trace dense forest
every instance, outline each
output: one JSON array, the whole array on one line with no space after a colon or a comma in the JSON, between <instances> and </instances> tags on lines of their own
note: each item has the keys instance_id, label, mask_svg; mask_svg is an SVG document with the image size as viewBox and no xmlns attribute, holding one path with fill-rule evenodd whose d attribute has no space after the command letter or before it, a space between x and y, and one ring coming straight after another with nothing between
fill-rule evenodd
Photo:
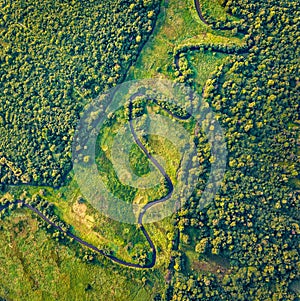
<instances>
[{"instance_id":1,"label":"dense forest","mask_svg":"<svg viewBox=\"0 0 300 301\"><path fill-rule=\"evenodd\" d=\"M14 184L27 183L60 186L71 168L71 143L79 113L84 105L103 91L115 85L123 79L127 69L136 59L138 53L147 39L152 30L159 7L157 0L120 1L0 1L0 8L0 62L1 66L0 77L0 184Z\"/></svg>"},{"instance_id":2,"label":"dense forest","mask_svg":"<svg viewBox=\"0 0 300 301\"><path fill-rule=\"evenodd\" d=\"M196 90L195 70L190 56L202 53L220 53L228 55L227 60L214 71L201 91L196 91L215 113L225 133L228 152L227 168L222 185L213 202L204 209L199 201L210 171L210 156L205 136L200 131L196 137L201 168L201 177L194 193L173 217L174 229L165 235L171 250L165 271L166 292L155 292L155 300L192 300L285 301L300 300L294 287L300 280L300 224L299 155L300 119L299 100L300 80L299 76L300 4L297 0L219 0L228 18L220 20L201 9L201 1L194 1L204 23L211 29L243 36L243 45L197 41L176 45L168 54L174 62L169 67L176 81ZM103 92L123 81L129 68L136 60L152 31L160 6L159 0L105 1L16 1L0 0L0 185L29 184L57 187L65 183L71 168L71 142L80 112L85 104ZM0 198L0 218L5 219L14 210L21 207L36 208L58 227L54 227L40 220L39 226L46 229L56 241L75 249L84 262L97 267L111 265L110 261L86 248L78 246L69 234L75 229L59 218L60 211L48 201L43 189L32 195L23 192L16 200ZM136 145L131 152L130 164L142 175L150 171L149 163ZM115 272L128 278L138 272L140 284L148 289L153 285L145 272L116 265ZM149 260L149 250L143 248L131 258L143 265ZM152 102L151 108L173 112L177 109L182 116L186 113L177 108L166 106L158 100ZM119 181L107 184L132 201L134 193L120 188ZM98 160L100 171L112 172L104 151ZM136 115L143 115L150 103L141 103L134 110ZM112 130L113 122L102 129L100 136ZM158 144L150 141L146 147L155 149ZM111 248L103 249L104 256L111 255Z\"/></svg>"},{"instance_id":3,"label":"dense forest","mask_svg":"<svg viewBox=\"0 0 300 301\"><path fill-rule=\"evenodd\" d=\"M296 147L299 142L299 36L299 1L275 1L269 2L253 0L242 1L241 0L222 1L226 11L242 18L247 25L247 43L251 46L246 54L237 54L225 65L220 67L207 82L203 92L204 99L209 103L218 115L219 120L226 131L227 144L229 153L228 167L222 187L213 204L208 208L201 210L196 196L190 200L189 205L178 214L177 221L178 228L181 232L181 245L174 255L175 276L168 292L167 300L297 300L296 294L291 289L291 285L299 276L299 208L300 192L295 184L299 179L299 152ZM193 245L200 258L212 256L217 256L230 263L231 268L229 273L216 272L196 273L188 270L188 263L184 251L188 245Z\"/></svg>"}]
</instances>

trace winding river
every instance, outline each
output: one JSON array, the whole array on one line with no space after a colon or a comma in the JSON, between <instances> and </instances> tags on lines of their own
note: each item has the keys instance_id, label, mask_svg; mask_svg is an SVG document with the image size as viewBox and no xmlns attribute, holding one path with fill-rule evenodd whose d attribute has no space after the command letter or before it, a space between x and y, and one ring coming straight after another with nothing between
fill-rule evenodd
<instances>
[{"instance_id":1,"label":"winding river","mask_svg":"<svg viewBox=\"0 0 300 301\"><path fill-rule=\"evenodd\" d=\"M138 216L138 224L140 229L144 235L151 249L152 253L152 257L150 262L144 265L139 264L126 261L119 258L113 255L108 254L94 245L82 239L74 234L68 230L66 231L61 227L53 222L46 216L40 211L36 208L20 200L9 202L4 205L0 206L0 212L5 209L12 205L16 205L20 204L24 207L29 209L38 215L42 219L49 224L54 228L65 234L77 242L86 247L110 259L115 262L128 267L139 268L151 268L155 265L156 261L156 249L154 244L149 234L143 225L143 218L148 209L159 203L164 202L171 198L174 188L173 184L169 176L164 169L152 155L151 155L138 137L134 129L132 119L133 102L136 97L141 95L140 93L136 93L130 97L129 110L129 118L130 130L135 142L140 148L151 162L152 162L162 175L165 179L169 190L168 194L161 198L150 202L145 205L141 210ZM180 116L173 113L168 110L169 109L161 108L169 113L174 117L183 120L189 119L189 115L184 116Z\"/></svg>"},{"instance_id":2,"label":"winding river","mask_svg":"<svg viewBox=\"0 0 300 301\"><path fill-rule=\"evenodd\" d=\"M164 169L152 155L151 155L138 137L134 129L132 119L133 100L142 94L137 93L131 96L129 106L129 116L130 130L135 142L148 158L160 172L165 179L169 189L168 194L161 198L147 203L141 210L138 216L138 224L150 247L152 252L152 257L150 262L143 265L141 264L129 262L107 253L77 236L68 230L67 231L53 222L39 210L21 200L17 200L12 202L8 202L4 205L0 205L0 212L12 205L19 205L19 204L35 213L43 220L54 228L58 230L82 245L92 250L97 253L102 255L117 263L127 267L147 269L151 268L155 265L157 252L155 246L143 224L143 218L147 210L159 203L164 202L171 198L174 188L173 184L169 176ZM199 0L193 0L200 19L206 24L208 24L202 14ZM166 108L161 108L173 117L182 120L187 120L190 116L189 114L182 116L176 115ZM178 57L175 57L176 66L178 67ZM160 105L154 99L153 101Z\"/></svg>"}]
</instances>

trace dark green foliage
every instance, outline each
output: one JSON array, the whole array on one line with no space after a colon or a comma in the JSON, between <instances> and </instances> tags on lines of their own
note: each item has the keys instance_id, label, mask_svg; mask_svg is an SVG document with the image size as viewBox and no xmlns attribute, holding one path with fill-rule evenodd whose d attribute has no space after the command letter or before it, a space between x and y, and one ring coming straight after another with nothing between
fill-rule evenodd
<instances>
[{"instance_id":1,"label":"dark green foliage","mask_svg":"<svg viewBox=\"0 0 300 301\"><path fill-rule=\"evenodd\" d=\"M122 80L127 69L136 58L139 51L152 30L158 8L158 1L95 1L49 1L30 1L3 2L0 14L0 66L0 183L16 184L21 183L32 183L58 186L63 182L71 167L71 143L79 113L85 103L90 101L102 91L110 88Z\"/></svg>"},{"instance_id":2,"label":"dark green foliage","mask_svg":"<svg viewBox=\"0 0 300 301\"><path fill-rule=\"evenodd\" d=\"M232 266L230 272L221 279L211 278L208 289L203 282L203 275L199 276L201 281L189 285L184 275L188 273L183 264L178 265L173 294L167 299L172 300L283 300L296 300L296 295L289 287L299 276L299 241L300 227L296 212L299 212L300 197L298 188L290 186L290 181L298 177L299 161L297 154L297 141L300 127L289 125L299 123L299 45L296 41L299 37L299 2L283 0L279 1L237 0L222 1L229 12L233 12L244 18L249 29L247 40L250 47L247 53L234 56L229 63L216 71L207 82L202 95L215 111L225 131L229 154L227 171L220 191L211 206L204 211L197 209L197 197L192 197L185 211L181 211L177 220L178 226L182 232L192 228L198 230L200 234L196 241L196 251L222 255L228 258ZM188 50L198 50L193 46ZM182 259L178 255L177 263Z\"/></svg>"},{"instance_id":3,"label":"dark green foliage","mask_svg":"<svg viewBox=\"0 0 300 301\"><path fill-rule=\"evenodd\" d=\"M172 298L170 300L174 301L178 300L195 301L199 300L204 301L215 301L230 300L221 286L214 275L203 275L201 274L196 277L194 276L187 277L183 277L175 283L175 287L174 289Z\"/></svg>"},{"instance_id":4,"label":"dark green foliage","mask_svg":"<svg viewBox=\"0 0 300 301\"><path fill-rule=\"evenodd\" d=\"M290 185L291 180L299 179L299 162L297 144L299 127L291 127L290 124L299 124L299 2L292 0L265 1L261 0L222 0L225 10L244 19L237 23L221 22L205 16L214 28L231 29L237 24L236 31L247 31L245 47L226 45L205 44L185 45L174 49L175 64L178 80L193 86L193 73L189 63L189 51L219 51L233 55L228 63L218 68L205 85L202 95L216 113L225 133L229 152L228 167L221 189L209 208L201 209L198 202L205 185L205 177L209 172L209 148L203 146L207 142L200 132L195 138L200 147L198 156L203 168L203 178L199 180L198 190L178 213L175 221L176 235L171 236L172 251L168 271L168 288L165 294L167 300L226 300L250 301L255 300L286 301L297 300L296 293L291 288L300 277L299 270L299 218L300 200L299 187ZM153 20L148 20L149 12L155 8L151 5L142 8L144 1L135 1L133 6L124 1L110 2L54 2L30 3L22 1L12 2L7 1L0 14L1 39L1 85L0 134L1 146L0 171L2 183L34 182L58 185L70 168L69 162L70 142L77 117L83 103L92 99L98 92L116 84L122 77L151 30ZM226 258L230 264L227 273L221 276L210 272L189 270L184 249L189 247L201 259L212 255ZM24 194L24 202L35 206L54 222L67 231L69 227L54 215L53 208L39 196L31 200ZM149 250L141 244L132 254L133 259L143 264L149 262ZM20 204L8 205L9 201L3 198L0 205L3 218ZM119 276L130 278L134 271L113 266ZM87 262L96 262L93 252L81 250L81 257ZM64 242L65 237L50 227L49 231L56 240ZM112 181L110 186L121 191L119 183ZM145 285L147 278L140 272L141 285ZM93 291L93 285L88 284L84 290ZM112 252L109 247L102 251L108 255ZM161 295L157 294L154 300L162 300ZM137 108L136 115L142 114L141 108ZM103 160L99 165L108 169ZM125 194L133 199L128 190ZM48 10L49 17L43 13Z\"/></svg>"},{"instance_id":5,"label":"dark green foliage","mask_svg":"<svg viewBox=\"0 0 300 301\"><path fill-rule=\"evenodd\" d=\"M130 155L129 159L130 165L133 171L136 175L141 177L141 176L145 175L150 172L150 167L149 162L146 156L145 155L135 143L132 147L129 155Z\"/></svg>"}]
</instances>

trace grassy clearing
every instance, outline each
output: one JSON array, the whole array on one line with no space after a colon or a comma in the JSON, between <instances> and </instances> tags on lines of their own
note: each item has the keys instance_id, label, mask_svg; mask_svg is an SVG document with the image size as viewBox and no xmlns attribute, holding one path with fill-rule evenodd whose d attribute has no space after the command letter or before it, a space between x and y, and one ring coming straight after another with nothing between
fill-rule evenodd
<instances>
[{"instance_id":1,"label":"grassy clearing","mask_svg":"<svg viewBox=\"0 0 300 301\"><path fill-rule=\"evenodd\" d=\"M0 232L0 273L6 276L1 278L0 296L8 300L50 300L105 300L109 299L114 300L153 300L154 293L163 291L163 278L159 271L148 272L130 269L125 272L117 265L104 260L103 264L86 264L76 257L75 251L71 248L58 244L47 235L44 230L39 230L36 220L31 218L31 213L24 210L17 210L11 217L7 217L1 224L2 228ZM148 280L144 285L141 280L144 276Z\"/></svg>"},{"instance_id":2,"label":"grassy clearing","mask_svg":"<svg viewBox=\"0 0 300 301\"><path fill-rule=\"evenodd\" d=\"M226 62L228 56L225 54L205 51L205 52L192 53L189 55L191 64L195 75L194 79L195 85L197 91L201 91L201 88L204 86L207 79L214 71L217 67Z\"/></svg>"},{"instance_id":3,"label":"grassy clearing","mask_svg":"<svg viewBox=\"0 0 300 301\"><path fill-rule=\"evenodd\" d=\"M201 7L202 11L216 20L225 21L225 20L234 21L238 21L239 19L237 17L227 14L224 9L221 5L219 1L220 0L201 0Z\"/></svg>"},{"instance_id":4,"label":"grassy clearing","mask_svg":"<svg viewBox=\"0 0 300 301\"><path fill-rule=\"evenodd\" d=\"M165 188L158 184L151 188L143 189L138 189L127 186L123 184L119 181L112 162L111 161L111 156L110 152L113 143L115 124L111 127L102 129L104 133L111 133L100 136L99 143L99 150L98 154L100 163L99 166L103 179L110 179L107 182L107 186L111 191L111 192L119 197L126 196L126 201L135 203L144 204L160 198L166 194ZM177 170L180 164L180 153L176 151L176 147L170 141L165 138L154 135L146 135L149 147L154 156L164 168L174 184L177 182L176 175ZM135 173L138 177L141 171L143 171L142 177L147 176L151 170L155 168L152 163L141 151L134 143L131 147L128 160L131 164L132 169L130 174ZM159 174L161 182L164 178ZM110 185L109 183L119 183L116 185ZM127 198L130 192L131 199ZM105 141L101 141L103 137ZM129 174L128 177L132 177Z\"/></svg>"},{"instance_id":5,"label":"grassy clearing","mask_svg":"<svg viewBox=\"0 0 300 301\"><path fill-rule=\"evenodd\" d=\"M189 52L188 59L192 66L195 75L194 78L195 88L199 93L207 80L217 67L226 62L229 55L213 51L205 50L204 52L200 51L193 51ZM183 45L191 45L199 43L212 43L226 45L235 45L242 46L244 41L237 37L233 37L219 36L209 33L206 33L187 39L184 41Z\"/></svg>"},{"instance_id":6,"label":"grassy clearing","mask_svg":"<svg viewBox=\"0 0 300 301\"><path fill-rule=\"evenodd\" d=\"M165 78L174 79L173 68L173 48L179 45L184 44L188 41L200 41L201 39L205 41L212 41L216 43L225 43L230 42L241 44L241 39L233 36L227 31L217 31L212 29L199 20L194 4L193 0L179 0L177 1L163 1L160 14L153 34L142 50L136 64L130 68L127 78L127 80L149 78Z\"/></svg>"},{"instance_id":7,"label":"grassy clearing","mask_svg":"<svg viewBox=\"0 0 300 301\"><path fill-rule=\"evenodd\" d=\"M243 41L239 38L238 37L234 37L218 36L214 34L207 32L209 33L202 33L186 39L181 43L178 45L186 45L200 43L211 43L227 45L236 45L240 46L243 45Z\"/></svg>"},{"instance_id":8,"label":"grassy clearing","mask_svg":"<svg viewBox=\"0 0 300 301\"><path fill-rule=\"evenodd\" d=\"M129 203L133 203L145 204L161 197L166 193L159 184L147 189L139 189L123 184L119 179L115 171L115 168L113 164L111 151L114 146L114 139L117 134L119 128L123 126L126 123L126 119L120 119L113 123L109 122L109 126L102 127L99 137L96 162L98 162L98 167L102 178L107 185L107 188L116 196ZM147 174L143 174L145 177L151 170L149 167L153 165L144 154L140 152L139 148L132 148L135 144L133 139L130 134L128 138L132 140L131 151L129 154L123 153L124 160L127 160L135 165L135 169L148 170ZM149 146L153 153L163 157L164 162L166 162L166 171L169 172L175 170L164 156L164 152L160 150L161 147L164 143L159 140L159 146L157 141L150 135L148 139ZM132 177L134 170L128 171L127 177ZM160 182L164 178L160 175ZM122 166L123 171L127 166ZM178 165L180 158L177 158ZM169 147L165 146L165 150ZM172 178L176 178L174 174ZM125 158L128 155L129 155L129 158ZM136 150L133 153L132 150ZM175 162L177 156L175 156Z\"/></svg>"},{"instance_id":9,"label":"grassy clearing","mask_svg":"<svg viewBox=\"0 0 300 301\"><path fill-rule=\"evenodd\" d=\"M184 252L185 256L185 272L187 275L194 272L199 273L210 273L215 274L218 278L223 279L224 275L230 273L230 265L229 260L225 257L219 254L219 255L212 254L208 252L200 254L195 251L196 243L198 240L199 234L199 230L193 228L189 228L182 236L188 237L188 239L181 238L180 249Z\"/></svg>"},{"instance_id":10,"label":"grassy clearing","mask_svg":"<svg viewBox=\"0 0 300 301\"><path fill-rule=\"evenodd\" d=\"M107 247L120 257L128 261L132 261L131 255L140 247L149 247L144 237L135 225L130 225L117 222L108 218L95 209L88 203L79 204L77 200L82 196L76 182L73 180L66 186L64 186L59 189L55 189L47 187L21 186L13 186L8 189L8 194L12 195L17 199L24 189L31 195L38 193L43 190L43 196L46 200L55 205L55 210L57 215L68 224L72 225L73 231L78 236L100 248Z\"/></svg>"},{"instance_id":11,"label":"grassy clearing","mask_svg":"<svg viewBox=\"0 0 300 301\"><path fill-rule=\"evenodd\" d=\"M163 158L165 163L166 163L165 168L165 169L167 173L170 177L172 181L176 184L177 180L176 179L176 174L178 167L180 163L180 154L177 150L175 145L174 145L168 140L166 138L154 135L149 136L149 143L150 147L154 150L155 154Z\"/></svg>"},{"instance_id":12,"label":"grassy clearing","mask_svg":"<svg viewBox=\"0 0 300 301\"><path fill-rule=\"evenodd\" d=\"M224 258L220 256L212 255L206 255L199 258L199 254L192 250L191 250L185 249L187 250L184 250L186 258L186 270L189 272L206 273L210 273L215 274L218 278L222 279L224 276L230 272L230 266L227 260Z\"/></svg>"},{"instance_id":13,"label":"grassy clearing","mask_svg":"<svg viewBox=\"0 0 300 301\"><path fill-rule=\"evenodd\" d=\"M149 247L145 238L136 225L124 224L110 219L102 214L87 203L79 204L77 200L81 195L76 182L72 181L68 187L63 187L58 190L44 187L45 198L56 206L56 214L68 224L72 225L73 232L80 237L88 242L93 244L98 247L111 250L117 256L125 260L133 262L132 256L140 249ZM159 239L157 246L162 250L158 256L161 262L156 266L159 268L164 265L170 251L167 247L167 241ZM156 230L152 228L152 233L160 237L165 237L166 229L171 232L172 226L167 227L164 221L164 226ZM22 189L19 187L11 187L10 194L17 196L21 193ZM40 189L36 187L27 187L26 190L31 194L37 193ZM103 257L99 255L101 261Z\"/></svg>"},{"instance_id":14,"label":"grassy clearing","mask_svg":"<svg viewBox=\"0 0 300 301\"><path fill-rule=\"evenodd\" d=\"M224 275L230 273L230 265L228 259L222 256L218 255L210 254L206 253L201 255L195 251L195 244L193 240L189 244L181 243L181 249L185 255L185 271L187 274L195 272L198 273L210 273L215 274L218 278L223 279Z\"/></svg>"},{"instance_id":15,"label":"grassy clearing","mask_svg":"<svg viewBox=\"0 0 300 301\"><path fill-rule=\"evenodd\" d=\"M148 174L151 170L150 167L150 163L147 157L146 156L139 147L135 144L133 145L132 145L129 156L130 166L132 170L137 176L141 177Z\"/></svg>"}]
</instances>

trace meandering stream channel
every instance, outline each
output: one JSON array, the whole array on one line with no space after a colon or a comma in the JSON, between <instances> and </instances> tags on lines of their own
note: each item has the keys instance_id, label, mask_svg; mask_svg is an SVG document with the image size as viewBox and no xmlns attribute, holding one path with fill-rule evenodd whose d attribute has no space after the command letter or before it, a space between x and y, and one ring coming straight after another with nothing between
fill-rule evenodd
<instances>
[{"instance_id":1,"label":"meandering stream channel","mask_svg":"<svg viewBox=\"0 0 300 301\"><path fill-rule=\"evenodd\" d=\"M147 211L149 209L159 203L164 202L171 198L174 189L173 184L169 176L164 169L158 162L149 152L143 144L137 135L134 129L132 119L133 99L141 95L137 93L132 95L130 99L129 112L129 116L130 130L135 142L147 157L154 165L159 171L165 179L166 182L169 189L168 194L161 198L152 201L146 204L141 210L138 216L138 224L140 229L144 235L151 249L152 253L151 261L143 265L138 263L134 263L123 260L113 255L109 254L98 248L94 245L84 240L72 233L68 230L66 231L61 227L53 222L46 216L40 211L36 208L24 202L25 201L17 200L12 202L8 202L4 205L0 206L0 212L6 209L11 205L17 205L19 204L35 213L42 219L49 224L54 228L65 234L77 242L86 247L106 257L115 262L128 267L139 268L151 268L155 265L156 261L156 249L154 244L149 234L145 228L143 224L143 218ZM198 13L200 19L206 24L209 24L204 18L202 14L199 0L194 0L195 6ZM178 119L185 120L191 116L180 116L173 113L169 109L161 108L173 117Z\"/></svg>"}]
</instances>

